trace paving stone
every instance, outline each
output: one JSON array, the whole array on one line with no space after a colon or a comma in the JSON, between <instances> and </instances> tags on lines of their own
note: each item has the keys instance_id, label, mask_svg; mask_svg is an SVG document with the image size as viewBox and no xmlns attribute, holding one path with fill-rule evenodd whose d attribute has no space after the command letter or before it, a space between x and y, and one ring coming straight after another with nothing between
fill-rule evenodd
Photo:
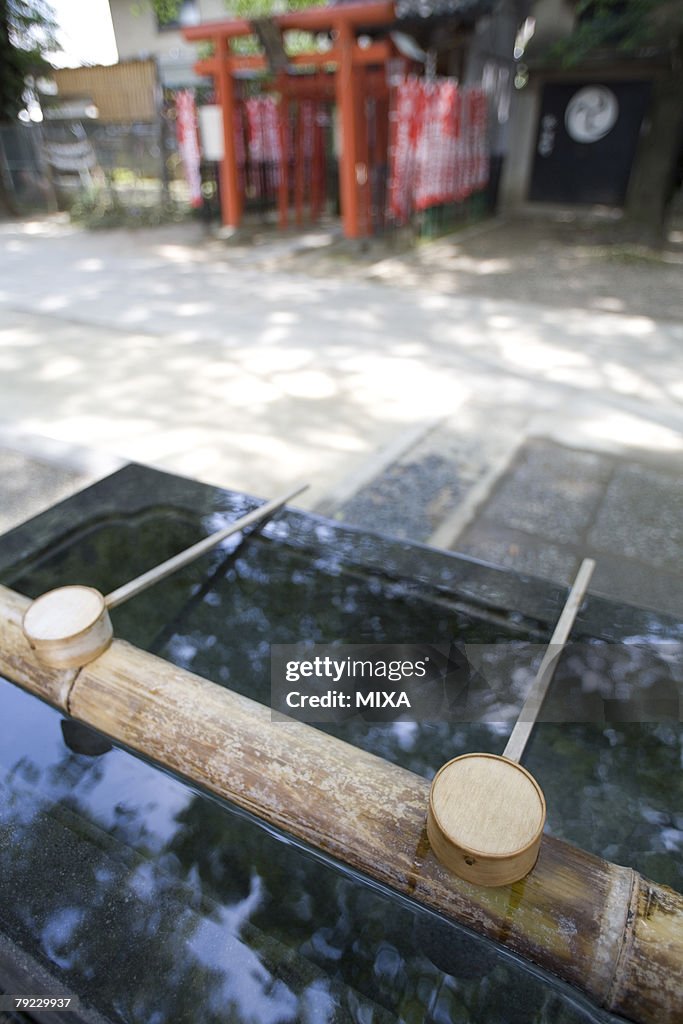
<instances>
[{"instance_id":1,"label":"paving stone","mask_svg":"<svg viewBox=\"0 0 683 1024\"><path fill-rule=\"evenodd\" d=\"M73 470L32 458L12 450L0 448L0 533L8 530L80 489L90 482L90 478Z\"/></svg>"},{"instance_id":2,"label":"paving stone","mask_svg":"<svg viewBox=\"0 0 683 1024\"><path fill-rule=\"evenodd\" d=\"M451 461L435 454L430 454L421 459L405 463L395 463L368 486L362 489L342 507L336 518L398 537L421 541L426 540L441 520L461 498L465 485L458 475L457 468Z\"/></svg>"},{"instance_id":3,"label":"paving stone","mask_svg":"<svg viewBox=\"0 0 683 1024\"><path fill-rule=\"evenodd\" d=\"M453 550L495 565L562 584L571 583L582 557L591 556L598 562L590 589L612 600L683 616L683 527L680 510L683 506L683 482L669 469L606 455L570 449L544 439L527 441L474 520L451 546ZM344 519L369 528L416 540L425 540L440 519L448 515L491 464L493 456L491 440L478 416L467 430L454 421L435 430L354 497L341 511Z\"/></svg>"},{"instance_id":4,"label":"paving stone","mask_svg":"<svg viewBox=\"0 0 683 1024\"><path fill-rule=\"evenodd\" d=\"M470 488L482 478L510 444L510 437L520 435L528 414L516 408L497 407L494 411L489 404L475 399L460 408L457 414L440 423L366 486L362 488L336 512L336 518L395 536L423 542L428 540L436 528L464 499Z\"/></svg>"},{"instance_id":5,"label":"paving stone","mask_svg":"<svg viewBox=\"0 0 683 1024\"><path fill-rule=\"evenodd\" d=\"M453 550L501 567L561 583L568 583L572 579L578 564L578 556L575 551L558 546L545 539L497 526L480 520L465 531L453 546Z\"/></svg>"},{"instance_id":6,"label":"paving stone","mask_svg":"<svg viewBox=\"0 0 683 1024\"><path fill-rule=\"evenodd\" d=\"M595 523L589 534L589 542L597 550L639 560L666 570L683 573L683 478L659 469L631 462L618 466L610 483L597 514Z\"/></svg>"},{"instance_id":7,"label":"paving stone","mask_svg":"<svg viewBox=\"0 0 683 1024\"><path fill-rule=\"evenodd\" d=\"M683 615L683 481L673 472L664 468L565 448L547 441L527 442L510 470L505 474L473 524L452 544L453 549L501 566L568 584L583 557L593 557L597 564L590 589L610 599L679 616Z\"/></svg>"},{"instance_id":8,"label":"paving stone","mask_svg":"<svg viewBox=\"0 0 683 1024\"><path fill-rule=\"evenodd\" d=\"M617 602L622 602L641 608L648 608L683 619L683 574L656 570L643 564L621 556L592 551L591 555L596 559L596 566L590 587L591 591Z\"/></svg>"},{"instance_id":9,"label":"paving stone","mask_svg":"<svg viewBox=\"0 0 683 1024\"><path fill-rule=\"evenodd\" d=\"M484 520L505 527L523 531L533 536L541 535L558 544L574 544L581 538L593 519L613 467L613 460L608 456L568 449L548 441L536 440L526 444L515 462L496 489L482 512Z\"/></svg>"}]
</instances>

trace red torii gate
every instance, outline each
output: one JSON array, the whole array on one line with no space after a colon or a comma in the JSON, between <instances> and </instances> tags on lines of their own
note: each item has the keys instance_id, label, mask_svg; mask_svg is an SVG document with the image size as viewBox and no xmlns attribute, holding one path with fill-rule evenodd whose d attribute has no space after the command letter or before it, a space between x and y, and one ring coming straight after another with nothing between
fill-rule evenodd
<instances>
[{"instance_id":1,"label":"red torii gate","mask_svg":"<svg viewBox=\"0 0 683 1024\"><path fill-rule=\"evenodd\" d=\"M374 65L384 65L397 52L389 39L375 41L364 47L357 45L358 31L395 23L394 0L372 0L290 12L272 18L279 31L298 30L316 33L331 32L333 39L332 49L298 54L287 57L288 65L319 68L334 74L336 101L339 109L342 141L339 165L340 194L344 232L347 238L358 238L361 233L358 194L359 181L367 170L363 157L365 128L360 76L353 72ZM220 166L221 212L223 224L238 228L242 215L242 197L240 193L234 134L234 118L235 102L234 75L239 69L268 70L268 61L264 55L237 55L230 50L230 39L254 34L254 26L247 19L231 19L200 24L184 29L184 37L190 41L207 41L213 43L213 57L195 63L195 69L200 75L212 75L223 116L224 156ZM277 83L283 97L295 94L297 80L285 72L278 73ZM282 173L279 200L281 225L287 222L288 197L286 175Z\"/></svg>"}]
</instances>

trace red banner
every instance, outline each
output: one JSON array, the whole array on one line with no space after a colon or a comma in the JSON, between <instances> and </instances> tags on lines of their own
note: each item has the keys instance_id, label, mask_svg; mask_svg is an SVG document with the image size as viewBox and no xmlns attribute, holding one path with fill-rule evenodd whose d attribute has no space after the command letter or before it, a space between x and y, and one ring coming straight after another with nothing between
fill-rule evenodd
<instances>
[{"instance_id":1,"label":"red banner","mask_svg":"<svg viewBox=\"0 0 683 1024\"><path fill-rule=\"evenodd\" d=\"M390 216L399 223L406 221L412 210L423 210L432 206L461 201L485 186L488 179L487 100L482 90L473 88L459 89L454 79L426 80L408 76L392 90L390 113L390 131L388 204Z\"/></svg>"},{"instance_id":2,"label":"red banner","mask_svg":"<svg viewBox=\"0 0 683 1024\"><path fill-rule=\"evenodd\" d=\"M250 190L252 195L261 196L273 193L278 187L281 152L278 105L272 96L259 96L250 98L245 103L247 122L248 146L250 170Z\"/></svg>"},{"instance_id":3,"label":"red banner","mask_svg":"<svg viewBox=\"0 0 683 1024\"><path fill-rule=\"evenodd\" d=\"M412 206L417 146L420 133L420 118L422 95L420 80L410 76L392 91L390 110L389 190L389 209L392 216L400 222L406 221Z\"/></svg>"},{"instance_id":4,"label":"red banner","mask_svg":"<svg viewBox=\"0 0 683 1024\"><path fill-rule=\"evenodd\" d=\"M198 207L202 205L201 179L200 168L200 152L198 135L197 114L193 89L188 89L176 92L176 127L178 146L189 189L191 206Z\"/></svg>"}]
</instances>

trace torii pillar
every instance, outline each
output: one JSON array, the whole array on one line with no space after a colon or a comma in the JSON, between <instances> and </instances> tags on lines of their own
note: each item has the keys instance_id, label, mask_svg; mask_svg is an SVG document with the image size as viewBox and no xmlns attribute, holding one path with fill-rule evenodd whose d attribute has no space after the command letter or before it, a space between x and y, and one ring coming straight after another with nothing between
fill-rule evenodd
<instances>
[{"instance_id":1,"label":"torii pillar","mask_svg":"<svg viewBox=\"0 0 683 1024\"><path fill-rule=\"evenodd\" d=\"M395 17L393 0L360 0L331 7L309 8L275 16L272 20L280 32L293 29L309 32L331 32L334 40L331 50L296 54L287 58L290 65L317 68L334 73L336 77L336 99L340 116L341 144L339 171L343 227L346 238L358 238L367 227L361 220L359 189L367 187L364 96L358 72L370 66L384 66L396 51L388 38L376 41L363 48L359 47L356 36L359 31L393 24ZM221 216L224 225L237 228L241 221L243 201L240 191L235 142L235 95L233 74L240 69L269 70L265 54L238 55L230 51L230 39L254 34L254 26L249 20L238 19L204 23L183 29L184 38L191 41L211 41L214 46L214 56L196 63L195 71L213 76L223 118L224 156L220 166ZM284 184L279 195L280 219L283 225L287 219L287 196ZM287 75L283 72L281 78L285 98Z\"/></svg>"}]
</instances>

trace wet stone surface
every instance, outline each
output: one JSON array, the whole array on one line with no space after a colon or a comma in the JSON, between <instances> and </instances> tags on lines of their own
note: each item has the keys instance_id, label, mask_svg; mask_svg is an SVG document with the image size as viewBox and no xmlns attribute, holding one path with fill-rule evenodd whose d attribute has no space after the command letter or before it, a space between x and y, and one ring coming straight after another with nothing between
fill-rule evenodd
<instances>
[{"instance_id":1,"label":"wet stone surface","mask_svg":"<svg viewBox=\"0 0 683 1024\"><path fill-rule=\"evenodd\" d=\"M680 511L683 506L680 457L671 457L666 466L655 466L632 458L570 449L543 438L527 442L478 510L477 517L452 543L452 549L490 563L568 584L583 557L593 557L597 564L590 590L639 607L658 609L672 615L683 616L683 528Z\"/></svg>"},{"instance_id":2,"label":"wet stone surface","mask_svg":"<svg viewBox=\"0 0 683 1024\"><path fill-rule=\"evenodd\" d=\"M570 550L557 545L544 538L509 529L498 524L481 521L468 529L463 539L457 541L457 549L460 553L484 560L495 565L544 578L565 582L572 578L577 566L577 555Z\"/></svg>"},{"instance_id":3,"label":"wet stone surface","mask_svg":"<svg viewBox=\"0 0 683 1024\"><path fill-rule=\"evenodd\" d=\"M0 748L0 894L3 908L2 935L88 1008L119 1024L247 1024L361 1024L416 1024L459 1021L480 1024L619 1024L617 1018L598 1010L548 976L531 971L499 947L373 887L352 872L321 861L253 818L191 789L126 752L114 749L99 756L84 756L65 745L58 713L0 678L0 716L10 727L9 741Z\"/></svg>"},{"instance_id":4,"label":"wet stone surface","mask_svg":"<svg viewBox=\"0 0 683 1024\"><path fill-rule=\"evenodd\" d=\"M573 544L591 522L602 497L603 489L612 471L611 459L593 453L574 451L543 441L530 441L523 446L518 457L482 511L482 518L488 522L496 522L532 535L542 535L560 544Z\"/></svg>"},{"instance_id":5,"label":"wet stone surface","mask_svg":"<svg viewBox=\"0 0 683 1024\"><path fill-rule=\"evenodd\" d=\"M482 492L448 545L452 550L496 566L564 584L571 582L583 557L593 557L597 563L591 590L612 599L678 616L683 615L683 481L680 455L660 456L656 464L635 452L632 456L573 449L546 438L524 439L524 423L503 411L493 429L494 410L483 406L437 427L360 490L335 513L337 519L392 536L427 543L443 521L449 521L479 488ZM495 468L507 444L520 444L506 467Z\"/></svg>"},{"instance_id":6,"label":"wet stone surface","mask_svg":"<svg viewBox=\"0 0 683 1024\"><path fill-rule=\"evenodd\" d=\"M360 525L398 537L426 541L446 513L462 499L469 482L464 480L453 463L439 455L433 453L404 463L396 463L346 503L340 515L344 521Z\"/></svg>"},{"instance_id":7,"label":"wet stone surface","mask_svg":"<svg viewBox=\"0 0 683 1024\"><path fill-rule=\"evenodd\" d=\"M640 562L625 558L618 554L612 555L601 551L598 556L598 560L592 581L591 588L594 592L607 595L612 599L643 607L656 609L680 616L683 612L683 580L681 574L681 563L672 566L672 571L657 570Z\"/></svg>"},{"instance_id":8,"label":"wet stone surface","mask_svg":"<svg viewBox=\"0 0 683 1024\"><path fill-rule=\"evenodd\" d=\"M335 518L364 528L415 541L428 542L435 531L467 498L473 487L478 484L498 461L524 425L527 416L516 408L494 409L485 401L468 402L455 415L440 423L335 511Z\"/></svg>"},{"instance_id":9,"label":"wet stone surface","mask_svg":"<svg viewBox=\"0 0 683 1024\"><path fill-rule=\"evenodd\" d=\"M683 566L683 479L678 475L654 468L626 463L617 467L607 489L588 539L595 548L671 570ZM624 509L629 509L629 516L624 515Z\"/></svg>"}]
</instances>

